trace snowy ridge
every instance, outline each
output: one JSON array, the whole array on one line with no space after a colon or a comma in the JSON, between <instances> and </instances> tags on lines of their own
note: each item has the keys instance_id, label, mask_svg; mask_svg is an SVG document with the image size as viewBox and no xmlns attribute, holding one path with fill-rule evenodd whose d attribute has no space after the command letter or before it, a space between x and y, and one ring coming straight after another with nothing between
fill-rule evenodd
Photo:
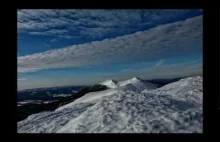
<instances>
[{"instance_id":1,"label":"snowy ridge","mask_svg":"<svg viewBox=\"0 0 220 142\"><path fill-rule=\"evenodd\" d=\"M195 77L189 77L166 85L157 89L149 89L146 84L143 85L141 80L135 78L124 82L118 82L121 86L103 91L89 93L71 103L64 106L53 112L45 112L32 115L22 121L18 122L18 133L85 133L152 133L201 133L203 128L202 97L203 96L202 81L203 81L201 76L197 76Z\"/></svg>"},{"instance_id":2,"label":"snowy ridge","mask_svg":"<svg viewBox=\"0 0 220 142\"><path fill-rule=\"evenodd\" d=\"M136 83L142 80L138 79L140 78L134 77L133 78L125 81L121 81L117 84L119 84L119 86L124 86L128 84Z\"/></svg>"},{"instance_id":3,"label":"snowy ridge","mask_svg":"<svg viewBox=\"0 0 220 142\"><path fill-rule=\"evenodd\" d=\"M113 80L107 80L99 84L107 86L109 88L117 88L118 86L117 87L117 82Z\"/></svg>"},{"instance_id":4,"label":"snowy ridge","mask_svg":"<svg viewBox=\"0 0 220 142\"><path fill-rule=\"evenodd\" d=\"M73 102L60 107L54 111L59 111L67 108L72 107L76 104L83 103L87 103L87 102L91 103L95 103L100 99L105 96L111 95L117 92L119 92L119 90L113 89L109 89L107 90L96 92L92 92L85 95L80 98L79 98Z\"/></svg>"},{"instance_id":5,"label":"snowy ridge","mask_svg":"<svg viewBox=\"0 0 220 142\"><path fill-rule=\"evenodd\" d=\"M151 83L140 79L136 77L133 78L125 81L120 81L118 84L118 86L124 89L124 90L128 90L138 92L143 91L145 89L152 90L157 88L157 86Z\"/></svg>"},{"instance_id":6,"label":"snowy ridge","mask_svg":"<svg viewBox=\"0 0 220 142\"><path fill-rule=\"evenodd\" d=\"M194 77L190 77L183 79L182 79L177 82L171 83L160 88L156 90L157 92L157 90L165 92L168 94L182 98L188 99L194 101L198 103L202 103L203 99L203 81L202 76L198 76Z\"/></svg>"},{"instance_id":7,"label":"snowy ridge","mask_svg":"<svg viewBox=\"0 0 220 142\"><path fill-rule=\"evenodd\" d=\"M142 80L136 77L132 77L134 78L128 80L122 81L116 82L118 81L112 80L107 80L99 84L105 85L109 88L117 88L126 86L130 84L137 87L139 86L140 88L142 85L142 89L144 87L150 89L155 89L157 88L156 85L153 84L149 82L145 81Z\"/></svg>"},{"instance_id":8,"label":"snowy ridge","mask_svg":"<svg viewBox=\"0 0 220 142\"><path fill-rule=\"evenodd\" d=\"M94 103L101 99L103 97L111 95L117 93L127 91L141 92L142 91L145 89L149 90L156 89L156 86L153 84L145 81L145 82L135 77L133 78L128 80L117 82L113 80L107 80L99 84L105 85L110 89L102 91L96 92L92 92L85 95L71 103L65 105L60 107L54 111L59 111L66 108L70 107L78 103L83 103L92 102Z\"/></svg>"}]
</instances>

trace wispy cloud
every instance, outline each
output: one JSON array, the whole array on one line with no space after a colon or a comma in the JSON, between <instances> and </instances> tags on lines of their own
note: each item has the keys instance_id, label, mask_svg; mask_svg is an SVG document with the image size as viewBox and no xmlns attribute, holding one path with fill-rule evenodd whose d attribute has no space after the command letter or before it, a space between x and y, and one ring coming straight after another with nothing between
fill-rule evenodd
<instances>
[{"instance_id":1,"label":"wispy cloud","mask_svg":"<svg viewBox=\"0 0 220 142\"><path fill-rule=\"evenodd\" d=\"M189 76L202 75L203 73L202 62L197 62L191 61L193 62L182 63L178 63L166 65L161 66L156 69L146 69L140 70L139 74L141 74L140 78L141 77L143 77L149 79L162 79L171 78L184 77Z\"/></svg>"},{"instance_id":2,"label":"wispy cloud","mask_svg":"<svg viewBox=\"0 0 220 142\"><path fill-rule=\"evenodd\" d=\"M156 67L154 68L161 66L163 64L164 60L160 60L152 67Z\"/></svg>"},{"instance_id":3,"label":"wispy cloud","mask_svg":"<svg viewBox=\"0 0 220 142\"><path fill-rule=\"evenodd\" d=\"M18 57L18 72L25 72L41 70L41 69L60 68L75 67L93 65L105 64L124 63L132 61L144 61L153 59L160 60L155 66L159 67L164 61L159 59L164 58L171 56L179 56L186 55L189 53L200 51L202 50L202 16L197 16L199 17L191 18L186 20L164 25L159 26L148 30L111 39L105 39L101 41L96 41L89 43L79 45L75 45L60 49L52 50L36 54L26 56Z\"/></svg>"},{"instance_id":4,"label":"wispy cloud","mask_svg":"<svg viewBox=\"0 0 220 142\"><path fill-rule=\"evenodd\" d=\"M27 33L32 35L51 36L56 39L59 35L58 39L67 38L73 38L77 37L90 38L94 39L116 34L119 35L123 35L138 31L146 27L152 27L172 21L176 20L179 17L189 17L188 15L192 14L197 15L202 14L202 11L198 10L186 10L188 9L180 10L161 9L159 10L154 9L144 10L91 10L93 9L87 10L47 10L18 10L17 14L18 16L18 20L17 25L18 29L18 33Z\"/></svg>"},{"instance_id":5,"label":"wispy cloud","mask_svg":"<svg viewBox=\"0 0 220 142\"><path fill-rule=\"evenodd\" d=\"M160 60L155 63L148 62L144 62L137 64L133 64L131 65L127 68L121 71L122 72L130 72L134 71L138 69L140 69L144 67L146 68L147 65L148 70L150 68L151 69L159 67L164 63L164 60Z\"/></svg>"},{"instance_id":6,"label":"wispy cloud","mask_svg":"<svg viewBox=\"0 0 220 142\"><path fill-rule=\"evenodd\" d=\"M18 81L23 81L27 80L27 78L18 78Z\"/></svg>"},{"instance_id":7,"label":"wispy cloud","mask_svg":"<svg viewBox=\"0 0 220 142\"><path fill-rule=\"evenodd\" d=\"M67 30L57 29L51 29L53 30L41 31L35 32L37 31L30 32L30 34L35 35L48 35L49 36L57 34L58 35L64 35L69 32Z\"/></svg>"},{"instance_id":8,"label":"wispy cloud","mask_svg":"<svg viewBox=\"0 0 220 142\"><path fill-rule=\"evenodd\" d=\"M125 70L120 71L122 72L127 72L131 70L129 69L125 69Z\"/></svg>"},{"instance_id":9,"label":"wispy cloud","mask_svg":"<svg viewBox=\"0 0 220 142\"><path fill-rule=\"evenodd\" d=\"M126 72L123 72L116 74L111 73L104 75L109 78L122 79L130 78L134 76L135 75L141 78L146 79L164 79L182 77L198 75L202 75L203 73L202 61L189 61L187 62L183 62L168 64L161 64L160 66L154 67L145 67L143 66L141 67L137 70L132 70L132 69Z\"/></svg>"}]
</instances>

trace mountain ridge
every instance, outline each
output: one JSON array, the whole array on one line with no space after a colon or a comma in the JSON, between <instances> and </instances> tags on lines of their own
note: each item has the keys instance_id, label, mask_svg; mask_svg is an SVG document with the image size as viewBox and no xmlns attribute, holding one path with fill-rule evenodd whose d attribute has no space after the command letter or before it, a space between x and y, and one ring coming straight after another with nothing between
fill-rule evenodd
<instances>
[{"instance_id":1,"label":"mountain ridge","mask_svg":"<svg viewBox=\"0 0 220 142\"><path fill-rule=\"evenodd\" d=\"M202 133L203 122L202 105L202 77L192 77L183 79L172 84L169 84L163 88L159 88L150 90L145 88L140 89L144 91L139 92L125 88L113 88L98 92L89 93L78 99L71 105L57 111L47 112L31 115L26 119L18 123L18 133L62 133L126 133L177 133ZM97 97L94 99L90 96ZM105 95L107 91L109 94ZM129 86L132 84L126 84Z\"/></svg>"}]
</instances>

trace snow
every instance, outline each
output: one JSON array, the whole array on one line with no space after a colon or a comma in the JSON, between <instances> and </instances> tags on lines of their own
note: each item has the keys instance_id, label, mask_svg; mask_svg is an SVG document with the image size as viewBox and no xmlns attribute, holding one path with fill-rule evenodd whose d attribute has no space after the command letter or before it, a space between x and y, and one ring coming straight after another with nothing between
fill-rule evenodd
<instances>
[{"instance_id":1,"label":"snow","mask_svg":"<svg viewBox=\"0 0 220 142\"><path fill-rule=\"evenodd\" d=\"M138 92L143 91L145 89L149 90L153 90L157 88L157 86L149 82L141 80L136 78L132 78L132 79L124 81L121 81L118 83L119 89L120 87L124 89L122 90L128 90Z\"/></svg>"},{"instance_id":2,"label":"snow","mask_svg":"<svg viewBox=\"0 0 220 142\"><path fill-rule=\"evenodd\" d=\"M182 79L177 82L171 83L160 88L156 90L166 92L166 93L174 96L178 96L178 97L195 101L197 101L197 103L202 103L203 99L203 80L201 76L197 76L193 77L189 77L184 79Z\"/></svg>"},{"instance_id":3,"label":"snow","mask_svg":"<svg viewBox=\"0 0 220 142\"><path fill-rule=\"evenodd\" d=\"M27 104L31 102L25 101L27 102L24 101L16 103L20 105L23 104Z\"/></svg>"},{"instance_id":4,"label":"snow","mask_svg":"<svg viewBox=\"0 0 220 142\"><path fill-rule=\"evenodd\" d=\"M73 94L54 94L53 97L64 97L71 96Z\"/></svg>"},{"instance_id":5,"label":"snow","mask_svg":"<svg viewBox=\"0 0 220 142\"><path fill-rule=\"evenodd\" d=\"M59 111L61 110L72 106L78 103L94 102L94 103L96 102L103 97L111 95L117 93L129 90L132 91L139 92L144 90L145 89L155 89L156 87L156 86L148 82L144 82L144 84L141 80L134 77L135 78L133 78L129 80L119 82L119 85L115 83L117 82L112 80L107 80L100 84L104 85L108 85L106 86L113 89L103 90L105 91L92 92L85 95L78 99L73 102L63 106L62 106L55 110L57 111ZM114 82L114 86L113 84ZM117 85L117 89L116 87Z\"/></svg>"},{"instance_id":6,"label":"snow","mask_svg":"<svg viewBox=\"0 0 220 142\"><path fill-rule=\"evenodd\" d=\"M77 93L79 91L73 90L72 89L72 93Z\"/></svg>"},{"instance_id":7,"label":"snow","mask_svg":"<svg viewBox=\"0 0 220 142\"><path fill-rule=\"evenodd\" d=\"M91 106L91 104L87 104L85 103L83 104L76 105L72 108L69 108L64 111L63 111L43 112L31 115L26 119L18 123L17 127L18 133L52 133L56 132L62 127L70 120L77 117L78 116L87 109L87 107Z\"/></svg>"},{"instance_id":8,"label":"snow","mask_svg":"<svg viewBox=\"0 0 220 142\"><path fill-rule=\"evenodd\" d=\"M90 102L94 103L98 101L100 99L105 96L111 95L119 91L114 89L108 89L110 90L106 90L97 92L92 92L85 95L71 103L65 105L60 107L54 111L58 111L74 106L75 104L84 103Z\"/></svg>"},{"instance_id":9,"label":"snow","mask_svg":"<svg viewBox=\"0 0 220 142\"><path fill-rule=\"evenodd\" d=\"M124 86L128 84L135 83L140 81L141 80L136 77L132 77L134 78L124 81L120 81L119 84L118 82L119 86Z\"/></svg>"},{"instance_id":10,"label":"snow","mask_svg":"<svg viewBox=\"0 0 220 142\"><path fill-rule=\"evenodd\" d=\"M201 132L202 125L202 112L200 107L198 110L196 105L175 99L173 99L168 96L163 96L163 97L152 94L137 94L133 92L123 92L125 93L116 94L107 97L103 99L83 113L80 117L71 120L63 127L56 132L61 133L75 133L79 132L81 133L85 132L92 133L106 133L110 132L115 133L132 132L144 132L148 133L167 132L167 133L174 132L183 132L186 130L192 129L193 132ZM191 119L196 119L196 121L188 121ZM191 128L188 127L191 126Z\"/></svg>"},{"instance_id":11,"label":"snow","mask_svg":"<svg viewBox=\"0 0 220 142\"><path fill-rule=\"evenodd\" d=\"M56 100L54 101L43 101L42 103L46 104L58 101Z\"/></svg>"},{"instance_id":12,"label":"snow","mask_svg":"<svg viewBox=\"0 0 220 142\"><path fill-rule=\"evenodd\" d=\"M17 102L17 106L22 106L22 105L31 103L36 104L43 104L41 103L47 104L53 102L55 102L57 100L53 101L52 100L50 101L36 100L27 100L23 101Z\"/></svg>"},{"instance_id":13,"label":"snow","mask_svg":"<svg viewBox=\"0 0 220 142\"><path fill-rule=\"evenodd\" d=\"M142 81L142 80L136 77L132 77L134 78L128 80L122 81L116 82L118 81L111 80L107 80L99 84L105 85L109 88L117 88L126 86L127 88L128 89L129 89L128 85L131 84L137 88L137 87L142 88L155 89L157 88L156 85L155 85L151 83L146 81Z\"/></svg>"},{"instance_id":14,"label":"snow","mask_svg":"<svg viewBox=\"0 0 220 142\"><path fill-rule=\"evenodd\" d=\"M171 83L160 88L156 88L152 85L137 78L133 78L130 80L123 81L116 83L118 88L113 88L103 91L89 93L71 103L61 107L52 112L44 112L32 115L22 121L18 122L18 133L202 133L203 125L202 97L203 99L202 78L200 75L195 77L189 77L173 83Z\"/></svg>"},{"instance_id":15,"label":"snow","mask_svg":"<svg viewBox=\"0 0 220 142\"><path fill-rule=\"evenodd\" d=\"M99 84L101 84L107 86L109 88L117 88L118 87L116 83L118 83L116 81L112 80L107 80L105 81Z\"/></svg>"},{"instance_id":16,"label":"snow","mask_svg":"<svg viewBox=\"0 0 220 142\"><path fill-rule=\"evenodd\" d=\"M42 100L26 100L22 101L16 103L21 105L24 104L32 103L39 104L43 102Z\"/></svg>"}]
</instances>

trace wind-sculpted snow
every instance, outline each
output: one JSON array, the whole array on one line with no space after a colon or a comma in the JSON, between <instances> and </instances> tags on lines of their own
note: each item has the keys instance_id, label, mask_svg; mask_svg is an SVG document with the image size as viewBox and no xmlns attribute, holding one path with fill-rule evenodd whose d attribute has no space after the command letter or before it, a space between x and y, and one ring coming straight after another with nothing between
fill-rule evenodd
<instances>
[{"instance_id":1,"label":"wind-sculpted snow","mask_svg":"<svg viewBox=\"0 0 220 142\"><path fill-rule=\"evenodd\" d=\"M98 102L97 104L90 108L85 112L78 118L72 120L68 123L62 128L57 132L62 133L74 133L78 132L99 133L99 132L104 133L113 132L111 133L132 132L162 133L166 132L168 133L175 132L202 132L202 109L201 105L185 101L177 98L173 98L169 95L165 95L161 96L153 94L147 93L136 94L135 92L123 92L125 93L116 94L107 97Z\"/></svg>"},{"instance_id":2,"label":"wind-sculpted snow","mask_svg":"<svg viewBox=\"0 0 220 142\"><path fill-rule=\"evenodd\" d=\"M69 120L77 117L86 110L86 109L95 104L88 103L84 103L82 104L78 104L71 108L67 108L62 111L44 112L36 114L34 114L30 116L26 119L22 121L18 122L17 126L18 132L19 133L53 133L55 132L66 124Z\"/></svg>"},{"instance_id":3,"label":"wind-sculpted snow","mask_svg":"<svg viewBox=\"0 0 220 142\"><path fill-rule=\"evenodd\" d=\"M190 77L183 79L180 80L176 82L172 83L171 83L160 88L154 91L158 91L167 92L165 93L169 94L182 98L186 99L190 101L195 101L197 103L201 103L202 105L203 97L203 80L201 76L198 76L194 77Z\"/></svg>"},{"instance_id":4,"label":"wind-sculpted snow","mask_svg":"<svg viewBox=\"0 0 220 142\"><path fill-rule=\"evenodd\" d=\"M128 84L122 87L120 87L103 91L90 93L77 100L70 105L54 112L46 112L33 115L25 120L18 123L18 133L24 132L29 133L33 132L37 133L41 132L70 133L201 133L203 128L202 98L203 94L202 83L202 77L198 76L199 77L189 77L154 90L146 88L147 89L140 88L136 90L131 88L132 85L138 85L136 84ZM93 94L95 99L91 99ZM108 91L108 95L104 94Z\"/></svg>"},{"instance_id":5,"label":"wind-sculpted snow","mask_svg":"<svg viewBox=\"0 0 220 142\"><path fill-rule=\"evenodd\" d=\"M99 84L105 85L109 88L117 88L118 86L117 87L117 82L113 80L107 80Z\"/></svg>"},{"instance_id":6,"label":"wind-sculpted snow","mask_svg":"<svg viewBox=\"0 0 220 142\"><path fill-rule=\"evenodd\" d=\"M60 107L54 111L59 111L65 109L65 108L74 107L75 104L84 103L90 102L91 103L95 103L103 97L106 96L111 95L115 93L120 91L121 90L112 89L108 89L110 90L106 90L97 92L92 92L87 94L71 103L65 105Z\"/></svg>"}]
</instances>

